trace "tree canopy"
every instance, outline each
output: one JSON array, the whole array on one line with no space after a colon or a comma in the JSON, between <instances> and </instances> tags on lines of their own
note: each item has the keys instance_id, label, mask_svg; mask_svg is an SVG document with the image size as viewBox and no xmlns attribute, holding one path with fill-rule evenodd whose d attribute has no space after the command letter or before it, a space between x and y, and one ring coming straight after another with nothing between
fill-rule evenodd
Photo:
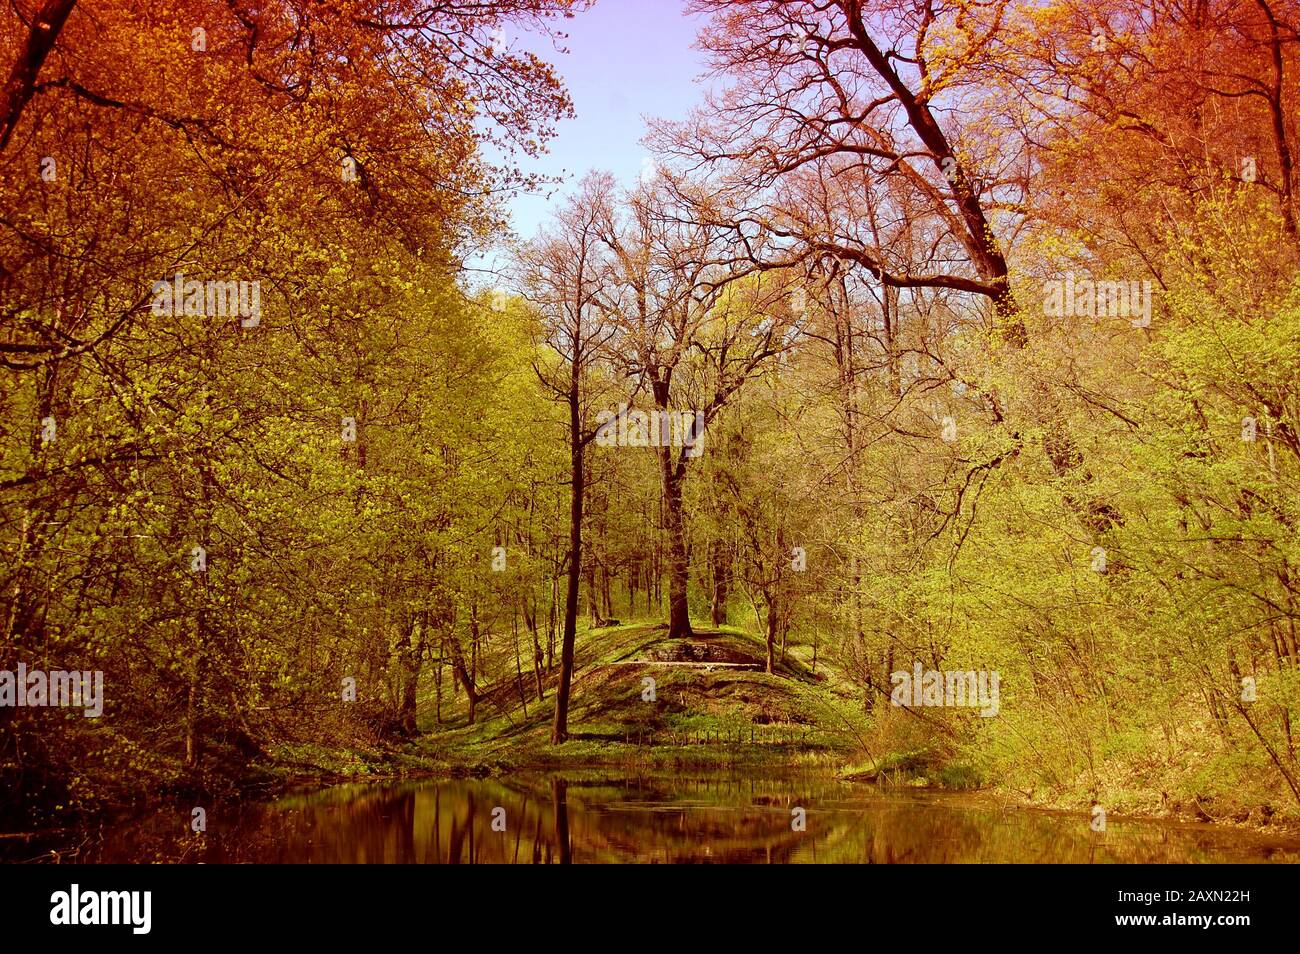
<instances>
[{"instance_id":1,"label":"tree canopy","mask_svg":"<svg viewBox=\"0 0 1300 954\"><path fill-rule=\"evenodd\" d=\"M321 749L417 745L490 714L546 721L551 745L569 742L584 661L576 640L624 617L665 622L664 640L688 644L696 630L737 625L762 638L764 674L805 661L858 713L871 752L929 750L991 784L1045 798L1185 797L1232 812L1300 812L1294 718L1300 699L1300 296L1295 154L1300 100L1300 11L1277 0L693 0L715 84L700 109L649 124L655 169L630 187L599 171L566 185L539 235L511 237L505 198L547 184L534 163L573 108L555 67L503 40L504 26L553 37L588 5L574 0L269 2L19 0L0 24L0 668L103 672L103 716L0 703L0 785L21 812L83 807L138 791L210 790ZM999 674L997 716L951 707L922 712L891 700L897 675L914 669ZM485 288L465 262L485 246L509 249L505 279Z\"/></svg>"}]
</instances>

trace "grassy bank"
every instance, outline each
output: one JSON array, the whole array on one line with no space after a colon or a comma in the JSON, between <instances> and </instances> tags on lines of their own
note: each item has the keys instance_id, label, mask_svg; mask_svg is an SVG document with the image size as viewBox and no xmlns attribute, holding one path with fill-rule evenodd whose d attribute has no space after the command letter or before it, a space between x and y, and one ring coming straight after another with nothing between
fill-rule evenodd
<instances>
[{"instance_id":1,"label":"grassy bank","mask_svg":"<svg viewBox=\"0 0 1300 954\"><path fill-rule=\"evenodd\" d=\"M711 768L756 771L811 769L858 783L982 792L1006 805L1086 812L1097 801L1113 816L1166 817L1272 830L1300 828L1300 819L1245 789L1234 799L1198 783L1207 773L1187 765L1172 779L1139 772L1136 760L1114 752L1106 768L1109 787L1098 789L1087 777L1031 786L989 773L977 736L957 737L952 727L979 729L977 721L938 723L886 706L864 714L860 688L820 660L815 667L806 646L786 654L772 675L762 671L766 648L759 638L736 627L701 628L688 640L670 640L662 623L639 621L580 631L567 743L550 745L555 693L554 674L543 677L541 699L532 673L483 687L471 723L467 697L444 682L440 701L430 679L421 681L419 734L411 740L396 741L362 729L322 739L278 742L235 772L218 761L199 776L171 773L136 777L137 786L114 792L101 806L192 798L204 801L268 795L297 784L424 777L504 776L521 771L617 770L644 774Z\"/></svg>"},{"instance_id":2,"label":"grassy bank","mask_svg":"<svg viewBox=\"0 0 1300 954\"><path fill-rule=\"evenodd\" d=\"M407 745L343 751L318 747L286 752L275 770L285 776L348 779L419 775L503 775L522 770L577 770L602 767L651 772L693 768L785 769L794 767L817 768L859 783L969 791L980 788L1005 804L1086 812L1098 801L1114 816L1164 817L1265 829L1296 829L1300 820L1285 804L1244 788L1235 799L1207 785L1204 765L1174 766L1165 777L1144 773L1138 756L1111 752L1106 768L1109 785L1098 787L1090 776L1026 785L1017 777L991 776L977 742L955 739L929 722L887 707L865 715L859 688L821 661L814 669L806 646L787 654L771 676L761 671L765 648L761 639L736 627L700 628L690 640L668 640L663 623L641 621L579 632L569 741L556 747L549 742L554 706L554 679L545 678L540 701L530 673L486 689L478 702L475 722L469 723L467 700L445 686L439 714L428 686L421 695L421 735Z\"/></svg>"},{"instance_id":3,"label":"grassy bank","mask_svg":"<svg viewBox=\"0 0 1300 954\"><path fill-rule=\"evenodd\" d=\"M419 747L437 761L461 765L548 766L639 763L716 765L737 764L787 764L793 759L832 762L855 745L867 727L851 688L822 666L819 671L790 653L771 675L761 671L765 650L762 641L738 628L700 629L689 640L667 640L665 625L653 623L634 623L581 631L576 648L577 667L569 717L569 741L559 747L549 745L555 697L548 679L541 700L529 676L492 687L479 701L476 721L469 725L463 698L443 707L443 725L432 724L434 707L425 699L425 731Z\"/></svg>"}]
</instances>

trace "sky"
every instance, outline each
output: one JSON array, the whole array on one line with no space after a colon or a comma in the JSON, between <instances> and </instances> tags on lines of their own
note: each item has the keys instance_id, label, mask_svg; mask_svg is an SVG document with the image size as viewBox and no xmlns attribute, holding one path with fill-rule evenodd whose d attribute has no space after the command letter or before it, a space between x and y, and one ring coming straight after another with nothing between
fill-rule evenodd
<instances>
[{"instance_id":1,"label":"sky","mask_svg":"<svg viewBox=\"0 0 1300 954\"><path fill-rule=\"evenodd\" d=\"M569 38L561 44L570 51L558 54L549 43L534 36L517 36L512 44L537 53L555 66L572 97L576 118L562 122L547 154L526 168L550 175L564 175L567 182L549 202L556 202L590 169L608 170L624 185L635 183L649 154L641 142L646 133L645 117L685 119L691 108L702 102L703 88L694 81L706 69L702 53L692 47L702 18L684 16L679 0L598 0L594 7L566 21L556 21ZM548 217L551 206L542 195L520 195L508 204L514 230L520 237L529 238Z\"/></svg>"}]
</instances>

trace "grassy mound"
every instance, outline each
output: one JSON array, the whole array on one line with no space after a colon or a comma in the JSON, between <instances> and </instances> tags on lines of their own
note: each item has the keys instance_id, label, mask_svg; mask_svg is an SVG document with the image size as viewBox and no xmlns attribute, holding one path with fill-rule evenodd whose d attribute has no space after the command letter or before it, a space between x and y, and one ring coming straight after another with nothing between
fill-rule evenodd
<instances>
[{"instance_id":1,"label":"grassy mound","mask_svg":"<svg viewBox=\"0 0 1300 954\"><path fill-rule=\"evenodd\" d=\"M548 745L554 712L555 673L544 678L545 698L539 701L530 672L521 682L513 679L487 688L479 700L476 722L469 726L464 697L451 704L444 694L442 725L434 724L431 705L423 706L421 748L440 761L485 769L579 763L722 764L760 762L784 763L839 756L854 746L865 726L849 690L823 668L815 673L806 661L789 653L773 674L764 673L765 647L762 640L737 628L698 629L690 639L669 640L665 623L636 622L605 628L579 631L567 743L557 747Z\"/></svg>"}]
</instances>

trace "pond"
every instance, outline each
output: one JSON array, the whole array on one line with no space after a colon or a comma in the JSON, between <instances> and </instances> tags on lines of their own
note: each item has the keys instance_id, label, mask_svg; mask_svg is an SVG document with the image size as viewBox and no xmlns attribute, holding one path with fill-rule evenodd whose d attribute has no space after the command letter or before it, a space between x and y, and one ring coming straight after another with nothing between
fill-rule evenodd
<instances>
[{"instance_id":1,"label":"pond","mask_svg":"<svg viewBox=\"0 0 1300 954\"><path fill-rule=\"evenodd\" d=\"M270 801L207 809L207 833L190 832L191 808L162 811L96 829L25 841L0 839L0 861L53 860L55 851L64 862L349 863L867 863L1083 863L1300 862L1300 843L1220 827L1110 818L1104 832L1092 831L1088 815L999 807L984 796L861 785L822 776L744 774L695 771L674 776L516 774L502 779L448 779L338 785L290 793Z\"/></svg>"}]
</instances>

